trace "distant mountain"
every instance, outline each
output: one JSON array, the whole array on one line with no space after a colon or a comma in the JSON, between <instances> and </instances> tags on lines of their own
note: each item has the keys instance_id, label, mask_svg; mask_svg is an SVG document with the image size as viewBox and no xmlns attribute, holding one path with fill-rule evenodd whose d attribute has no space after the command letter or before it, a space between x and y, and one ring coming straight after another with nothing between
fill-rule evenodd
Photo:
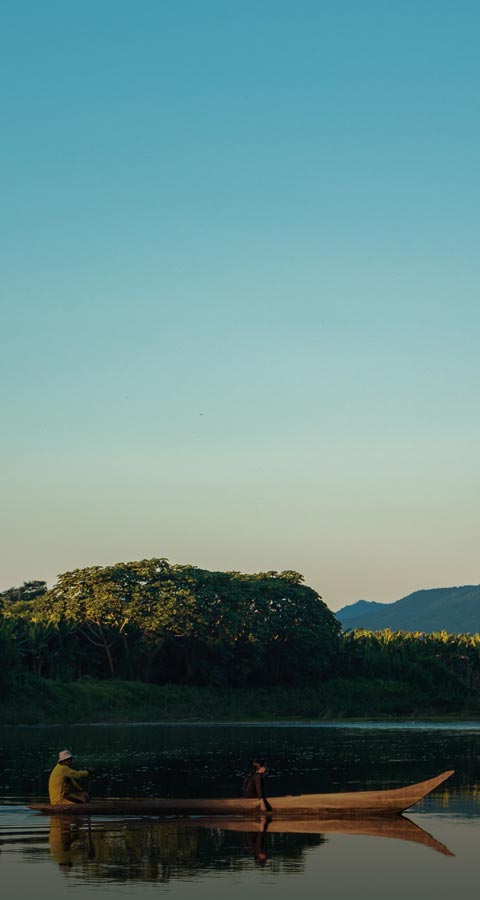
<instances>
[{"instance_id":1,"label":"distant mountain","mask_svg":"<svg viewBox=\"0 0 480 900\"><path fill-rule=\"evenodd\" d=\"M363 627L358 623L365 618L375 614L378 611L385 609L385 604L380 602L360 600L350 605L344 607L335 613L336 616L341 622L344 629L350 628Z\"/></svg>"},{"instance_id":2,"label":"distant mountain","mask_svg":"<svg viewBox=\"0 0 480 900\"><path fill-rule=\"evenodd\" d=\"M335 614L344 629L363 628L370 630L381 630L388 627L392 630L434 632L445 630L451 633L480 633L480 585L467 585L462 587L439 588L417 591L393 603L370 602L361 600L339 610Z\"/></svg>"}]
</instances>

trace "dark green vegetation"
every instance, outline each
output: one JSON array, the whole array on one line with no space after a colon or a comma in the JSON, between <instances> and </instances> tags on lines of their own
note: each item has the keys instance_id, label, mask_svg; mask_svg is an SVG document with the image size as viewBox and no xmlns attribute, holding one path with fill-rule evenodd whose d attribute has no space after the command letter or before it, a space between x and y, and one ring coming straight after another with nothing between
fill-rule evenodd
<instances>
[{"instance_id":1,"label":"dark green vegetation","mask_svg":"<svg viewBox=\"0 0 480 900\"><path fill-rule=\"evenodd\" d=\"M294 572L248 574L210 572L190 566L170 565L164 558L65 572L50 591L43 582L33 582L0 594L0 722L120 721L197 719L203 720L461 715L480 713L480 636L359 631L343 635L336 619L314 590L303 584L302 576Z\"/></svg>"},{"instance_id":2,"label":"dark green vegetation","mask_svg":"<svg viewBox=\"0 0 480 900\"><path fill-rule=\"evenodd\" d=\"M411 681L389 680L366 678L331 678L317 686L293 687L227 688L172 685L159 686L137 682L116 680L102 681L86 679L76 682L62 682L22 675L10 688L0 703L0 724L62 724L82 722L206 722L291 721L348 719L431 718L479 718L480 705L475 696L462 694L461 690L453 691L445 700L441 687L427 693Z\"/></svg>"},{"instance_id":3,"label":"dark green vegetation","mask_svg":"<svg viewBox=\"0 0 480 900\"><path fill-rule=\"evenodd\" d=\"M232 686L301 684L323 677L329 672L338 647L340 625L316 592L302 583L302 576L294 572L252 574L208 572L188 565L170 565L164 558L78 570L61 574L51 591L37 582L3 593L1 627L3 670L26 670L42 677L72 681L88 676L99 678L113 677L159 684L225 685Z\"/></svg>"},{"instance_id":4,"label":"dark green vegetation","mask_svg":"<svg viewBox=\"0 0 480 900\"><path fill-rule=\"evenodd\" d=\"M472 633L480 632L480 585L431 589L417 591L393 603L388 604L361 600L338 611L336 615L344 628L361 628L371 630L382 630L388 628L392 630L435 632L445 630L452 633Z\"/></svg>"}]
</instances>

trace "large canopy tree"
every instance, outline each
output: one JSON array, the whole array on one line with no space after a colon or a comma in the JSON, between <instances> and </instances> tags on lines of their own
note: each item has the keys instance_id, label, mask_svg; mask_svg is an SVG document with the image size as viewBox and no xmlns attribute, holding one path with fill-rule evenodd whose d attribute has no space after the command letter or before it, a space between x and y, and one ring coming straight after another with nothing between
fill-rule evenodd
<instances>
[{"instance_id":1,"label":"large canopy tree","mask_svg":"<svg viewBox=\"0 0 480 900\"><path fill-rule=\"evenodd\" d=\"M47 623L69 622L95 650L103 655L107 672L112 676L129 661L132 674L147 680L215 684L296 683L306 678L321 677L327 674L338 646L340 625L315 590L303 584L302 576L294 572L269 572L250 575L237 572L212 572L188 565L171 565L166 559L156 559L76 570L62 574L53 588L38 598L35 604L34 619Z\"/></svg>"}]
</instances>

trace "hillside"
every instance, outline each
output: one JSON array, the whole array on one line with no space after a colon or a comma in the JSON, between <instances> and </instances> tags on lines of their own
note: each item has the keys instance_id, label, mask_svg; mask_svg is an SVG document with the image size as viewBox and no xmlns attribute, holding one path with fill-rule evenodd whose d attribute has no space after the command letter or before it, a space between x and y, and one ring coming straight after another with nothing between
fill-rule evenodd
<instances>
[{"instance_id":1,"label":"hillside","mask_svg":"<svg viewBox=\"0 0 480 900\"><path fill-rule=\"evenodd\" d=\"M345 629L362 628L370 630L380 630L387 628L394 630L411 631L438 632L443 630L454 633L480 633L480 585L467 585L459 587L439 588L417 591L393 603L368 602L363 600L340 609L335 615Z\"/></svg>"}]
</instances>

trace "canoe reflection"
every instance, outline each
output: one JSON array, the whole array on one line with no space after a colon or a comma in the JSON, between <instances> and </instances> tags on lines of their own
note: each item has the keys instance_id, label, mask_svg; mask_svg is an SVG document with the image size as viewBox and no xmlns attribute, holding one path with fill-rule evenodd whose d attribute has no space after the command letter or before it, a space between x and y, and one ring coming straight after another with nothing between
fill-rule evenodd
<instances>
[{"instance_id":1,"label":"canoe reflection","mask_svg":"<svg viewBox=\"0 0 480 900\"><path fill-rule=\"evenodd\" d=\"M61 815L50 818L49 844L52 858L66 875L74 869L77 875L93 878L116 880L167 881L172 878L195 876L208 869L239 871L251 864L252 856L261 866L268 861L278 873L287 869L290 873L303 871L305 850L323 844L326 838L320 834L298 834L280 833L267 835L267 829L261 821L250 823L240 831L226 829L224 820L210 822L205 827L194 820L168 821L139 820L88 822L78 817Z\"/></svg>"},{"instance_id":2,"label":"canoe reflection","mask_svg":"<svg viewBox=\"0 0 480 900\"><path fill-rule=\"evenodd\" d=\"M271 866L277 871L302 872L304 867L305 851L325 843L329 833L357 834L392 838L420 843L445 855L453 855L445 846L407 818L399 817L392 820L349 820L329 821L273 820L266 818L251 821L216 819L155 821L151 820L101 821L90 822L62 815L50 817L49 842L51 857L66 875L74 868L76 875L120 881L138 880L147 881L167 881L171 878L198 875L199 871L207 869L239 870L252 863Z\"/></svg>"},{"instance_id":3,"label":"canoe reflection","mask_svg":"<svg viewBox=\"0 0 480 900\"><path fill-rule=\"evenodd\" d=\"M452 851L426 831L405 816L397 816L392 818L362 819L317 820L308 818L304 820L299 819L295 820L287 819L264 820L263 832L299 834L320 834L337 833L388 838L413 842L425 845L444 855L455 856ZM231 820L222 822L221 827L226 830L243 831L249 826L245 820L239 821ZM202 827L211 827L215 821L206 819L199 823Z\"/></svg>"}]
</instances>

